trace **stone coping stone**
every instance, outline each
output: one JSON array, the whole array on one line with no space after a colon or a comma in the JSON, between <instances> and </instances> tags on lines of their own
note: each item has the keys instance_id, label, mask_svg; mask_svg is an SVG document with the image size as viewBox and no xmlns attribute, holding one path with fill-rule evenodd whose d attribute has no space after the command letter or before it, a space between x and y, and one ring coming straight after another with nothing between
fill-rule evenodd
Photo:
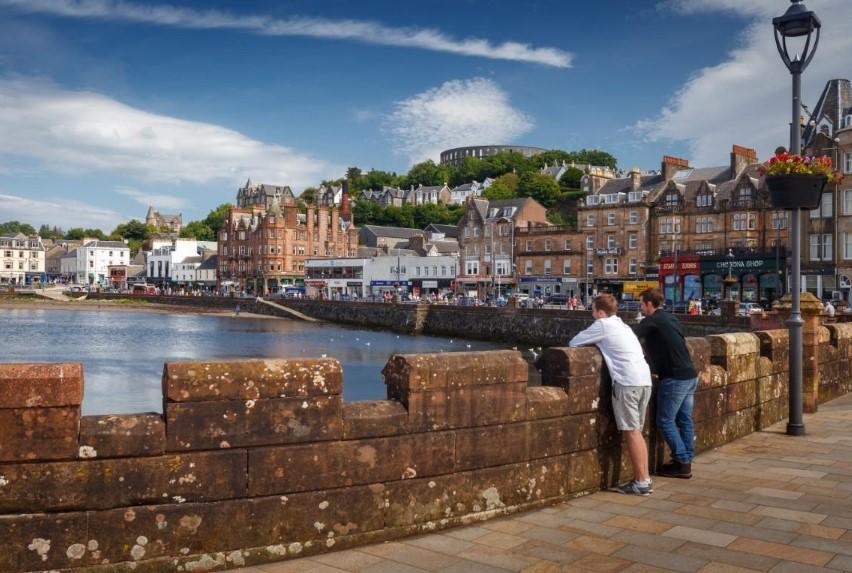
<instances>
[{"instance_id":1,"label":"stone coping stone","mask_svg":"<svg viewBox=\"0 0 852 573\"><path fill-rule=\"evenodd\" d=\"M82 403L83 393L83 366L79 363L10 363L0 365L0 408L60 407L67 406L78 406Z\"/></svg>"}]
</instances>

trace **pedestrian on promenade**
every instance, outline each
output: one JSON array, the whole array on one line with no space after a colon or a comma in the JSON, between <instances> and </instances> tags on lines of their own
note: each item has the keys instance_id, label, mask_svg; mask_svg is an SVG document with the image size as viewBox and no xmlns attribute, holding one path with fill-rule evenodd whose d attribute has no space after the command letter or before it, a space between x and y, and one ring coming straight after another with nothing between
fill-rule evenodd
<instances>
[{"instance_id":1,"label":"pedestrian on promenade","mask_svg":"<svg viewBox=\"0 0 852 573\"><path fill-rule=\"evenodd\" d=\"M658 288L644 290L640 296L640 311L646 317L634 328L638 337L643 341L660 380L657 396L656 421L659 430L670 449L672 458L671 463L663 465L658 471L658 475L688 479L692 477L691 464L694 457L694 428L692 415L695 390L697 386L697 372L690 357L680 323L672 314L662 309L663 295Z\"/></svg>"},{"instance_id":2,"label":"pedestrian on promenade","mask_svg":"<svg viewBox=\"0 0 852 573\"><path fill-rule=\"evenodd\" d=\"M629 327L616 315L617 303L611 294L601 294L592 300L592 315L595 319L594 323L571 339L568 346L575 347L595 344L602 354L612 381L612 406L617 427L623 434L634 471L634 480L613 490L625 494L646 496L653 492L648 466L648 451L642 432L652 391L651 374L638 338Z\"/></svg>"}]
</instances>

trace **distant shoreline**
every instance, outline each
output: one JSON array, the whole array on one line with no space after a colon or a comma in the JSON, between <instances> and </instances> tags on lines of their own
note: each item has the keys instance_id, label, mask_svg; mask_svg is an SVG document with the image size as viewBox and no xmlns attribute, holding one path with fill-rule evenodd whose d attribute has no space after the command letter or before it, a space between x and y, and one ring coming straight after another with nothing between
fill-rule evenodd
<instances>
[{"instance_id":1,"label":"distant shoreline","mask_svg":"<svg viewBox=\"0 0 852 573\"><path fill-rule=\"evenodd\" d=\"M279 319L279 317L252 313L242 311L238 317L234 315L234 309L224 309L169 305L156 303L138 302L125 302L119 303L105 300L89 301L57 301L44 299L7 301L0 297L0 310L12 310L16 309L39 310L101 311L164 314L187 314L217 316L231 316L237 318Z\"/></svg>"}]
</instances>

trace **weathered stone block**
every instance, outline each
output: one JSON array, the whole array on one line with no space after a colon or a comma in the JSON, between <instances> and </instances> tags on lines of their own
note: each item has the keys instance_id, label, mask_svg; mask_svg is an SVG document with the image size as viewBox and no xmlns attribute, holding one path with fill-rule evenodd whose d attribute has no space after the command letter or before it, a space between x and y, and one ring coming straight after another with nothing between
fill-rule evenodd
<instances>
[{"instance_id":1,"label":"weathered stone block","mask_svg":"<svg viewBox=\"0 0 852 573\"><path fill-rule=\"evenodd\" d=\"M726 403L726 391L722 388L712 388L697 391L694 395L693 417L695 422L721 417L725 411Z\"/></svg>"},{"instance_id":2,"label":"weathered stone block","mask_svg":"<svg viewBox=\"0 0 852 573\"><path fill-rule=\"evenodd\" d=\"M249 495L257 496L321 490L339 487L429 476L453 472L455 435L451 432L415 434L395 437L251 449L249 453Z\"/></svg>"},{"instance_id":3,"label":"weathered stone block","mask_svg":"<svg viewBox=\"0 0 852 573\"><path fill-rule=\"evenodd\" d=\"M597 452L600 476L600 487L605 488L613 487L631 480L633 477L633 471L627 454L626 447L614 447L610 448L600 448Z\"/></svg>"},{"instance_id":4,"label":"weathered stone block","mask_svg":"<svg viewBox=\"0 0 852 573\"><path fill-rule=\"evenodd\" d=\"M728 384L725 388L726 397L725 406L725 412L730 413L737 412L755 406L758 402L757 380L748 380L744 382L733 384Z\"/></svg>"},{"instance_id":5,"label":"weathered stone block","mask_svg":"<svg viewBox=\"0 0 852 573\"><path fill-rule=\"evenodd\" d=\"M555 419L531 422L529 436L529 459L536 459L556 456L597 447L599 427L597 414L586 414Z\"/></svg>"},{"instance_id":6,"label":"weathered stone block","mask_svg":"<svg viewBox=\"0 0 852 573\"><path fill-rule=\"evenodd\" d=\"M339 395L342 390L342 370L338 360L330 358L302 359L270 359L205 362L193 361L169 362L165 364L163 374L163 388L164 400L168 402L192 402L226 400L250 400L297 397Z\"/></svg>"},{"instance_id":7,"label":"weathered stone block","mask_svg":"<svg viewBox=\"0 0 852 573\"><path fill-rule=\"evenodd\" d=\"M15 408L80 406L83 395L83 368L81 363L8 363L0 365L0 408Z\"/></svg>"},{"instance_id":8,"label":"weathered stone block","mask_svg":"<svg viewBox=\"0 0 852 573\"><path fill-rule=\"evenodd\" d=\"M309 398L289 398L241 401L237 400L166 404L166 425L167 451L179 451L296 443L339 439L342 433L341 410L341 400L339 396L317 396Z\"/></svg>"},{"instance_id":9,"label":"weathered stone block","mask_svg":"<svg viewBox=\"0 0 852 573\"><path fill-rule=\"evenodd\" d=\"M598 448L605 448L617 445L621 442L621 433L618 429L613 413L610 410L605 412L600 412L588 422L596 428ZM650 407L646 417L646 423L645 428L653 427L653 409Z\"/></svg>"},{"instance_id":10,"label":"weathered stone block","mask_svg":"<svg viewBox=\"0 0 852 573\"><path fill-rule=\"evenodd\" d=\"M700 372L706 369L710 364L711 347L708 338L688 337L685 340L691 358L696 371Z\"/></svg>"},{"instance_id":11,"label":"weathered stone block","mask_svg":"<svg viewBox=\"0 0 852 573\"><path fill-rule=\"evenodd\" d=\"M717 388L726 385L728 382L728 376L726 371L721 366L715 365L711 365L699 372L698 389L699 391L704 389Z\"/></svg>"},{"instance_id":12,"label":"weathered stone block","mask_svg":"<svg viewBox=\"0 0 852 573\"><path fill-rule=\"evenodd\" d=\"M175 557L191 554L219 551L228 552L253 545L251 513L252 507L248 500L226 500L209 503L195 503L140 506L89 513L87 540L84 553L77 563L84 565L95 566L107 561L111 563L126 562L132 563L164 557ZM240 565L239 560L235 554L230 561L235 565Z\"/></svg>"},{"instance_id":13,"label":"weathered stone block","mask_svg":"<svg viewBox=\"0 0 852 573\"><path fill-rule=\"evenodd\" d=\"M414 432L482 426L521 421L526 418L526 382L518 383L469 387L456 390L446 390L412 393L408 395L405 402L408 412L409 430Z\"/></svg>"},{"instance_id":14,"label":"weathered stone block","mask_svg":"<svg viewBox=\"0 0 852 573\"><path fill-rule=\"evenodd\" d=\"M852 323L837 323L825 325L828 330L829 330L832 344L837 347L840 358L848 358L852 357Z\"/></svg>"},{"instance_id":15,"label":"weathered stone block","mask_svg":"<svg viewBox=\"0 0 852 573\"><path fill-rule=\"evenodd\" d=\"M392 482L385 485L386 491L387 509L384 510L386 527L402 527L412 524L434 522L466 514L472 510L466 502L470 497L463 492L470 487L469 478L473 472L465 472L435 477Z\"/></svg>"},{"instance_id":16,"label":"weathered stone block","mask_svg":"<svg viewBox=\"0 0 852 573\"><path fill-rule=\"evenodd\" d=\"M771 360L773 372L787 370L789 365L789 331L786 329L776 329L778 330L760 331L754 333L758 338L760 342L760 355L766 357Z\"/></svg>"},{"instance_id":17,"label":"weathered stone block","mask_svg":"<svg viewBox=\"0 0 852 573\"><path fill-rule=\"evenodd\" d=\"M461 429L456 431L455 464L457 471L461 471L515 463L526 461L529 456L529 425L525 423L510 424L491 426L484 428Z\"/></svg>"},{"instance_id":18,"label":"weathered stone block","mask_svg":"<svg viewBox=\"0 0 852 573\"><path fill-rule=\"evenodd\" d=\"M389 399L411 393L449 389L454 390L472 386L495 385L503 386L518 383L526 383L528 376L528 365L518 351L501 350L469 353L400 354L392 356L382 371L389 389Z\"/></svg>"},{"instance_id":19,"label":"weathered stone block","mask_svg":"<svg viewBox=\"0 0 852 573\"><path fill-rule=\"evenodd\" d=\"M162 455L165 450L165 425L160 414L123 414L121 415L93 416L85 416L81 418L79 443L79 458L101 458Z\"/></svg>"},{"instance_id":20,"label":"weathered stone block","mask_svg":"<svg viewBox=\"0 0 852 573\"><path fill-rule=\"evenodd\" d=\"M728 384L732 384L755 379L757 376L757 364L759 355L755 353L750 353L746 354L741 354L725 356L713 356L712 361L716 364L722 367L727 373L727 380Z\"/></svg>"},{"instance_id":21,"label":"weathered stone block","mask_svg":"<svg viewBox=\"0 0 852 573\"><path fill-rule=\"evenodd\" d=\"M560 385L559 380L567 379L579 376L605 376L606 369L600 351L595 347L582 347L578 348L560 347L544 349L542 356L542 380L545 385Z\"/></svg>"},{"instance_id":22,"label":"weathered stone block","mask_svg":"<svg viewBox=\"0 0 852 573\"><path fill-rule=\"evenodd\" d=\"M760 344L758 338L754 334L745 332L739 333L730 333L707 336L711 349L711 354L712 358L727 356L727 357L745 354L758 354L760 351Z\"/></svg>"},{"instance_id":23,"label":"weathered stone block","mask_svg":"<svg viewBox=\"0 0 852 573\"><path fill-rule=\"evenodd\" d=\"M4 484L0 489L0 514L61 511L84 509L104 509L169 501L180 503L240 497L246 495L246 453L243 449L218 452L205 452L168 456L65 462L49 462L3 465L0 471Z\"/></svg>"},{"instance_id":24,"label":"weathered stone block","mask_svg":"<svg viewBox=\"0 0 852 573\"><path fill-rule=\"evenodd\" d=\"M776 423L788 418L789 404L786 397L761 403L758 409L758 416L757 425L760 430L764 429Z\"/></svg>"},{"instance_id":25,"label":"weathered stone block","mask_svg":"<svg viewBox=\"0 0 852 573\"><path fill-rule=\"evenodd\" d=\"M565 391L561 388L550 386L527 387L527 419L531 420L551 418L564 416L569 413L569 398Z\"/></svg>"},{"instance_id":26,"label":"weathered stone block","mask_svg":"<svg viewBox=\"0 0 852 573\"><path fill-rule=\"evenodd\" d=\"M298 554L300 548L315 544L321 544L328 548L334 547L337 539L349 535L379 530L385 527L385 486L381 483L326 491L301 493L284 496L254 498L249 501L252 510L251 517L253 536L259 546L269 546L284 545L292 556Z\"/></svg>"},{"instance_id":27,"label":"weathered stone block","mask_svg":"<svg viewBox=\"0 0 852 573\"><path fill-rule=\"evenodd\" d=\"M80 406L47 408L33 407L7 409L0 409L0 462L6 461L74 459L78 452L78 437L80 418Z\"/></svg>"},{"instance_id":28,"label":"weathered stone block","mask_svg":"<svg viewBox=\"0 0 852 573\"><path fill-rule=\"evenodd\" d=\"M571 494L586 491L594 491L600 489L602 481L602 474L597 450L587 450L587 451L572 453L569 458L569 471L568 490Z\"/></svg>"},{"instance_id":29,"label":"weathered stone block","mask_svg":"<svg viewBox=\"0 0 852 573\"><path fill-rule=\"evenodd\" d=\"M376 400L374 401L366 401L346 402L342 405L343 439L352 439L387 436L407 433L407 420L408 416L404 406L397 401L387 400Z\"/></svg>"},{"instance_id":30,"label":"weathered stone block","mask_svg":"<svg viewBox=\"0 0 852 573\"><path fill-rule=\"evenodd\" d=\"M84 553L88 542L87 535L87 515L82 512L46 515L41 513L35 514L8 516L0 516L0 571L8 572L52 570L79 565L80 561L76 557L82 549Z\"/></svg>"},{"instance_id":31,"label":"weathered stone block","mask_svg":"<svg viewBox=\"0 0 852 573\"><path fill-rule=\"evenodd\" d=\"M787 376L774 375L771 375L758 378L757 383L758 403L764 403L773 400L779 400L786 395Z\"/></svg>"}]
</instances>

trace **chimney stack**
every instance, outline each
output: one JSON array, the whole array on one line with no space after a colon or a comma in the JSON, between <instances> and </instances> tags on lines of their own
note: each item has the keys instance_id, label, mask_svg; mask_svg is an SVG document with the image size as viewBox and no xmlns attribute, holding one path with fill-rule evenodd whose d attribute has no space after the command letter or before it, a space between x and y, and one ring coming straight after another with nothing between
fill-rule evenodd
<instances>
[{"instance_id":1,"label":"chimney stack","mask_svg":"<svg viewBox=\"0 0 852 573\"><path fill-rule=\"evenodd\" d=\"M633 191L638 191L641 186L641 170L637 167L632 167L629 173L629 176L631 180L631 186Z\"/></svg>"},{"instance_id":2,"label":"chimney stack","mask_svg":"<svg viewBox=\"0 0 852 573\"><path fill-rule=\"evenodd\" d=\"M662 156L661 172L665 180L667 181L671 180L677 171L689 168L689 163L687 159L670 156Z\"/></svg>"},{"instance_id":3,"label":"chimney stack","mask_svg":"<svg viewBox=\"0 0 852 573\"><path fill-rule=\"evenodd\" d=\"M733 145L730 159L731 177L736 178L745 168L758 162L756 150L751 148Z\"/></svg>"}]
</instances>

